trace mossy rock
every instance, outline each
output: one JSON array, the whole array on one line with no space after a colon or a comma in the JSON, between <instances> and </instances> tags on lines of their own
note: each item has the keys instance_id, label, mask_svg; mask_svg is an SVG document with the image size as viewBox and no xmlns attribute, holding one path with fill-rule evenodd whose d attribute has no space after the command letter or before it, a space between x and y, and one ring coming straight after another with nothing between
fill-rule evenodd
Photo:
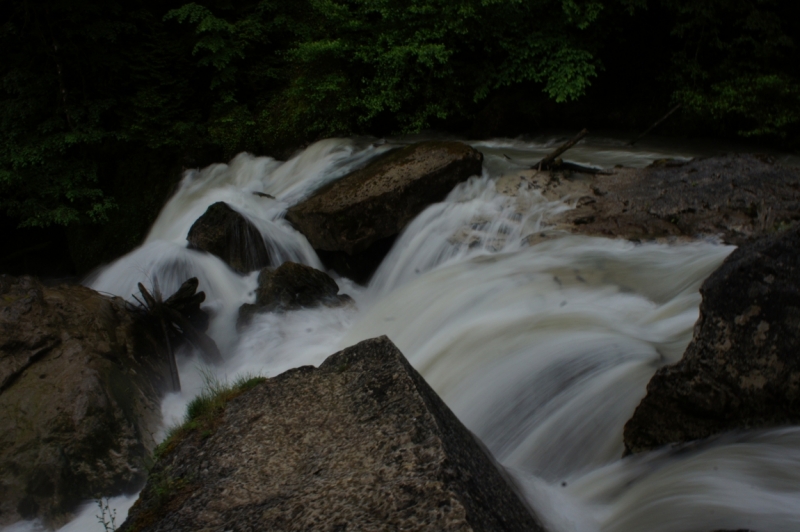
<instances>
[{"instance_id":1,"label":"mossy rock","mask_svg":"<svg viewBox=\"0 0 800 532\"><path fill-rule=\"evenodd\" d=\"M46 287L31 277L13 278L2 276L0 280L0 461L0 527L22 519L41 518L52 527L62 524L80 503L87 499L134 491L143 485L160 421L160 395L169 385L167 356L159 341L158 332L122 299L108 297L81 286Z\"/></svg>"}]
</instances>

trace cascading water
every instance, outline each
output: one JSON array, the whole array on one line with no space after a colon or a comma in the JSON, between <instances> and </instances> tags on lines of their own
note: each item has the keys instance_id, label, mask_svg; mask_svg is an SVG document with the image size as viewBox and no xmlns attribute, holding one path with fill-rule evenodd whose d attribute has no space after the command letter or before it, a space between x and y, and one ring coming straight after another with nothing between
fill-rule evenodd
<instances>
[{"instance_id":1,"label":"cascading water","mask_svg":"<svg viewBox=\"0 0 800 532\"><path fill-rule=\"evenodd\" d=\"M247 330L237 334L234 324L239 305L252 299L257 275L239 276L215 257L186 248L186 235L192 223L214 202L225 201L259 228L277 263L289 260L322 267L307 241L281 218L287 207L392 146L388 143L332 139L317 143L286 163L241 154L228 164L188 173L161 213L144 245L86 280L94 289L130 298L140 281L169 295L188 277L197 276L213 317L210 332L227 358L223 367L207 368L188 352L179 357L183 392L166 396L162 407L167 425L180 421L188 401L203 387L203 375L212 370L221 381L249 371L270 377L294 366L319 363L335 351L369 337L387 334L459 417L510 471L552 531L705 531L749 528L761 531L800 530L800 427L729 435L678 453L660 451L623 459L622 431L656 368L678 360L689 341L700 303L699 286L734 248L706 241L679 245L643 244L562 234L531 246L526 239L548 229L548 218L570 207L570 199L547 201L536 192L520 189L510 196L500 183L550 150L547 142L497 141L472 143L485 154L484 172L457 186L444 202L430 206L407 227L366 288L338 278L341 290L355 298L355 307L257 315ZM690 157L698 153L628 148L609 139L582 144L571 155L582 164L642 166L662 157ZM62 531L103 530L94 517L99 508L91 504ZM118 524L134 498L111 499L119 509ZM5 531L37 530L36 523L21 523Z\"/></svg>"}]
</instances>

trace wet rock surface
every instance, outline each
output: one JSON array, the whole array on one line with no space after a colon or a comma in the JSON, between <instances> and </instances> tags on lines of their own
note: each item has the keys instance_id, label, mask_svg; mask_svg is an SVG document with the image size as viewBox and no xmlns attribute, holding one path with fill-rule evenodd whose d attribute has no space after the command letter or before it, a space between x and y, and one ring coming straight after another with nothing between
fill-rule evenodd
<instances>
[{"instance_id":1,"label":"wet rock surface","mask_svg":"<svg viewBox=\"0 0 800 532\"><path fill-rule=\"evenodd\" d=\"M704 438L735 429L748 429L800 423L800 266L800 227L796 226L790 230L762 238L733 252L718 270L709 277L701 288L703 299L693 338L682 359L677 364L659 369L648 385L646 395L625 427L624 442L628 452L639 452L671 443L679 443Z\"/></svg>"},{"instance_id":2,"label":"wet rock surface","mask_svg":"<svg viewBox=\"0 0 800 532\"><path fill-rule=\"evenodd\" d=\"M324 261L342 274L363 282L372 273L361 267L359 255L370 257L370 248L381 241L385 242L399 233L419 213L427 206L445 198L455 185L473 175L481 175L483 155L462 142L426 141L393 151L320 190L312 197L288 210L286 218L307 237L313 248L319 252ZM375 263L374 259L366 262Z\"/></svg>"},{"instance_id":3,"label":"wet rock surface","mask_svg":"<svg viewBox=\"0 0 800 532\"><path fill-rule=\"evenodd\" d=\"M45 287L34 278L0 276L0 525L38 517L55 526L63 523L75 506L84 500L139 489L146 477L146 465L154 446L154 433L160 425L160 391L169 387L168 359L150 329L123 299L107 297L82 286Z\"/></svg>"},{"instance_id":4,"label":"wet rock surface","mask_svg":"<svg viewBox=\"0 0 800 532\"><path fill-rule=\"evenodd\" d=\"M218 202L211 205L203 215L193 224L188 233L187 240L191 249L196 249L210 253L220 258L235 270L245 273L262 268L270 264L270 255L259 231L247 219L224 202Z\"/></svg>"},{"instance_id":5,"label":"wet rock surface","mask_svg":"<svg viewBox=\"0 0 800 532\"><path fill-rule=\"evenodd\" d=\"M145 488L120 531L210 530L318 530L322 531L435 530L534 531L542 529L475 438L464 427L385 336L365 341L332 355L318 368L300 367L270 379L228 403L212 434L190 434L157 462Z\"/></svg>"},{"instance_id":6,"label":"wet rock surface","mask_svg":"<svg viewBox=\"0 0 800 532\"><path fill-rule=\"evenodd\" d=\"M245 304L240 307L237 327L241 328L249 324L254 314L266 312L282 312L318 306L336 307L353 302L352 298L345 294L338 295L339 288L336 282L327 274L309 266L291 262L285 262L276 269L263 269L259 274L256 292L256 300L254 304Z\"/></svg>"},{"instance_id":7,"label":"wet rock surface","mask_svg":"<svg viewBox=\"0 0 800 532\"><path fill-rule=\"evenodd\" d=\"M565 212L551 220L557 229L564 229L573 233L638 240L676 239L719 236L724 242L739 245L792 223L800 218L800 173L795 169L782 167L765 158L746 154L735 154L688 161L661 161L643 169L615 168L610 175L593 175L571 172L538 172L534 170L519 171L500 180L500 185L509 188L522 187L539 191L547 198L553 200L568 198L575 203L576 209Z\"/></svg>"}]
</instances>

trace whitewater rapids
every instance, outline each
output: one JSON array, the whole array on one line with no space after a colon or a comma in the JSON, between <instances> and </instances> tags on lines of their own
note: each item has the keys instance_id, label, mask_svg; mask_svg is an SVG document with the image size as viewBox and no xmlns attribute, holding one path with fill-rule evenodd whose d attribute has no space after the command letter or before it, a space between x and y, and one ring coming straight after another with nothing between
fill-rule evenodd
<instances>
[{"instance_id":1,"label":"whitewater rapids","mask_svg":"<svg viewBox=\"0 0 800 532\"><path fill-rule=\"evenodd\" d=\"M548 218L573 206L570 198L549 202L532 190L509 196L496 192L496 180L532 164L551 148L552 142L494 141L470 143L485 154L484 172L455 188L445 201L429 207L407 227L366 288L336 277L342 292L353 296L356 307L258 315L242 334L236 333L235 320L239 305L253 300L257 273L239 276L215 257L185 248L188 229L210 204L223 200L258 226L277 264L289 260L323 268L307 240L282 219L286 209L326 184L403 141L328 139L311 146L286 163L242 153L228 163L186 173L175 196L166 204L143 245L85 280L92 288L131 299L138 281L171 294L187 277L198 276L212 319L210 331L227 360L222 367L206 368L189 352L181 353L179 364L183 392L166 396L162 407L167 426L181 421L187 402L202 389L204 372L213 371L221 381L248 372L271 377L297 365L318 364L335 351L372 336L387 335L464 423L514 476L531 504L553 532L676 532L751 529L759 532L800 530L800 427L728 435L679 454L663 450L623 459L622 428L645 393L646 384L658 367L678 361L690 340L700 302L699 287L734 248L710 241L681 244L644 244L563 234L531 246L525 238L548 229ZM570 155L579 163L608 167L618 164L641 167L661 157L692 157L696 152L626 147L622 142L604 139L582 144ZM75 521L60 529L64 532L102 530L95 517L99 507L89 502ZM111 498L119 525L135 497ZM20 523L4 530L17 532L39 530L37 523Z\"/></svg>"}]
</instances>

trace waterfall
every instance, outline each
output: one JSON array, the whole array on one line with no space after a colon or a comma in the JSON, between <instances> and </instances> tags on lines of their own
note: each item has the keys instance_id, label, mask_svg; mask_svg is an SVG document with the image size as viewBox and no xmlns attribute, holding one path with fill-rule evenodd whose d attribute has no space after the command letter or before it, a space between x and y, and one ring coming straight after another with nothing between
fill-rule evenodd
<instances>
[{"instance_id":1,"label":"waterfall","mask_svg":"<svg viewBox=\"0 0 800 532\"><path fill-rule=\"evenodd\" d=\"M335 351L369 337L387 334L469 429L475 432L516 479L530 503L554 532L714 531L719 529L800 530L800 427L730 434L678 453L663 450L623 459L622 428L645 393L647 382L658 367L678 361L690 340L701 300L698 288L734 248L710 241L667 245L549 233L546 240L532 245L531 237L550 230L548 219L572 206L573 197L551 201L523 187L507 192L518 171L536 162L557 141L496 140L470 143L485 154L484 172L457 186L443 202L429 206L404 230L367 287L336 277L342 292L353 296L356 306L259 315L239 334L234 327L238 306L253 299L257 274L238 275L217 258L186 247L186 235L193 222L214 202L225 201L257 227L279 263L289 259L322 268L307 240L282 219L286 209L319 188L406 140L375 143L367 139L329 139L313 145L286 162L241 153L229 163L188 172L162 211L143 245L90 277L85 283L98 290L131 299L138 281L169 294L187 277L198 276L212 319L210 332L227 358L223 367L206 368L186 350L178 359L183 392L168 395L162 405L166 426L180 421L188 401L203 387L203 372L213 371L221 381L247 372L273 376L298 365L318 364ZM615 139L600 139L579 145L570 155L578 163L608 167L617 164L640 167L660 158L688 158L698 154L690 149L628 147ZM91 503L63 531L100 529ZM118 522L134 499L123 497L112 500L120 509ZM5 530L34 531L38 525L24 522Z\"/></svg>"}]
</instances>

